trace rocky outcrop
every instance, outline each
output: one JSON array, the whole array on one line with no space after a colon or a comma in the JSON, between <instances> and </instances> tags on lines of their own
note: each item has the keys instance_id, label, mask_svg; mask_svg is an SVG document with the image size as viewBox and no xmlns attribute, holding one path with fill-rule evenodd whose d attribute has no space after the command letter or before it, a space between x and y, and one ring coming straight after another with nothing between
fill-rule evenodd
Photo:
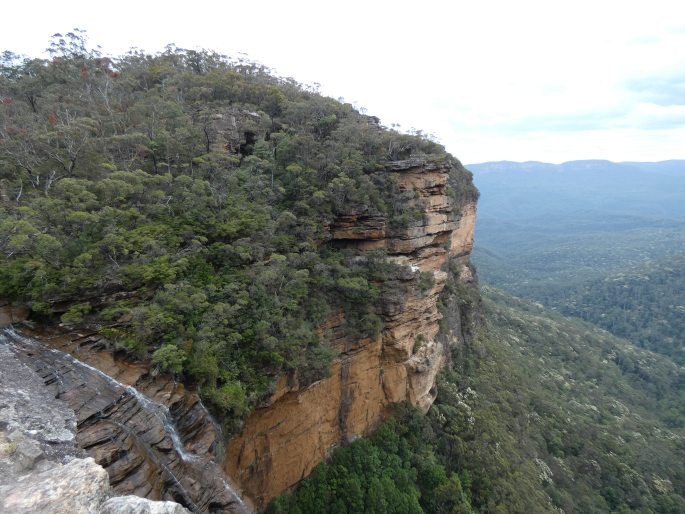
<instances>
[{"instance_id":1,"label":"rocky outcrop","mask_svg":"<svg viewBox=\"0 0 685 514\"><path fill-rule=\"evenodd\" d=\"M76 419L73 411L63 402L56 399L45 388L42 380L30 369L18 360L7 344L4 345L0 334L0 486L9 484L31 471L46 469L57 463L64 463L70 458L87 456L84 452L78 448L75 437L76 427Z\"/></svg>"},{"instance_id":2,"label":"rocky outcrop","mask_svg":"<svg viewBox=\"0 0 685 514\"><path fill-rule=\"evenodd\" d=\"M43 389L69 407L73 413L70 421L76 429L76 442L106 470L114 492L121 495L133 495L155 500L177 501L195 512L209 513L250 511L227 481L218 465L214 463L212 451L219 437L218 430L196 396L168 378L158 377L154 380L145 366L118 361L113 354L100 348L103 343L99 337L68 333L57 334L35 333L43 342L6 329L2 334L3 341L25 365L36 373Z\"/></svg>"},{"instance_id":3,"label":"rocky outcrop","mask_svg":"<svg viewBox=\"0 0 685 514\"><path fill-rule=\"evenodd\" d=\"M29 312L28 306L15 306L0 299L0 328L4 328L16 323L27 319Z\"/></svg>"},{"instance_id":4,"label":"rocky outcrop","mask_svg":"<svg viewBox=\"0 0 685 514\"><path fill-rule=\"evenodd\" d=\"M438 339L440 315L437 302L448 277L445 268L449 259L456 260L456 266L465 266L471 249L475 219L475 201L468 201L456 206L448 188L450 174L466 173L459 167L413 159L389 164L388 172L393 174L398 191L414 198L408 207L419 213L415 221L402 226L380 214L367 212L350 212L336 219L329 227L332 244L362 251L384 249L395 266L388 279L379 285L382 292L378 311L383 320L383 331L373 339L354 340L345 334L343 313L333 314L321 328L329 343L339 354L329 377L306 387L300 387L296 377L282 377L267 407L257 410L249 417L241 433L230 441L223 466L256 502L262 506L309 474L315 465L324 460L333 447L371 432L386 415L388 405L406 400L426 412L436 397L435 379L446 358L446 345L462 339L459 333ZM458 332L460 324L458 319L452 324Z\"/></svg>"},{"instance_id":5,"label":"rocky outcrop","mask_svg":"<svg viewBox=\"0 0 685 514\"><path fill-rule=\"evenodd\" d=\"M41 378L17 357L16 348L11 342L13 332L5 331L0 334L0 478L0 513L15 514L70 513L97 514L130 513L189 514L181 505L171 502L156 502L136 497L110 498L111 492L108 473L76 445L77 420L74 412L67 403L55 398Z\"/></svg>"},{"instance_id":6,"label":"rocky outcrop","mask_svg":"<svg viewBox=\"0 0 685 514\"><path fill-rule=\"evenodd\" d=\"M176 502L157 502L134 496L109 498L110 488L107 472L91 458L80 459L76 458L64 465L59 464L42 472L35 472L25 477L19 482L6 486L0 487L0 512L10 514L53 514L58 512L73 514L189 514L191 513Z\"/></svg>"},{"instance_id":7,"label":"rocky outcrop","mask_svg":"<svg viewBox=\"0 0 685 514\"><path fill-rule=\"evenodd\" d=\"M44 331L29 330L27 326L24 331L46 344L52 349L61 351L98 370L105 375L126 386L133 386L138 391L155 402L164 406L168 409L186 449L194 453L215 456L221 438L220 429L203 405L198 395L186 389L182 383L176 381L168 375L154 373L146 363L128 361L112 351L107 342L99 333L86 333L60 330Z\"/></svg>"},{"instance_id":8,"label":"rocky outcrop","mask_svg":"<svg viewBox=\"0 0 685 514\"><path fill-rule=\"evenodd\" d=\"M31 474L22 481L11 486L4 486L0 492L2 499L2 507L4 512L34 514L42 513L67 512L77 514L88 514L100 512L100 507L109 496L109 487L108 476L105 470L96 464L92 458L86 459L75 459L64 465L58 465L45 471Z\"/></svg>"},{"instance_id":9,"label":"rocky outcrop","mask_svg":"<svg viewBox=\"0 0 685 514\"><path fill-rule=\"evenodd\" d=\"M115 497L108 500L101 506L100 514L189 514L189 511L177 503L171 502L157 502L134 496L123 496L121 497Z\"/></svg>"}]
</instances>

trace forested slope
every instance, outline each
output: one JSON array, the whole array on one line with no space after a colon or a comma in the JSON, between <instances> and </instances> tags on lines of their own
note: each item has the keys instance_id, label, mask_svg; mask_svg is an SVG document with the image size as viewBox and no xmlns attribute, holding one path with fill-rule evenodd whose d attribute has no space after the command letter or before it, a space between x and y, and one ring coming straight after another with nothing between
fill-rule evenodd
<instances>
[{"instance_id":1,"label":"forested slope","mask_svg":"<svg viewBox=\"0 0 685 514\"><path fill-rule=\"evenodd\" d=\"M685 190L685 161L669 161L650 163L613 163L606 161L576 161L557 165L538 163L487 163L473 166L476 182L483 190L474 256L482 280L494 286L596 324L638 345L671 357L678 364L685 362L683 324L685 261L682 251L685 246L685 212L682 200Z\"/></svg>"},{"instance_id":2,"label":"forested slope","mask_svg":"<svg viewBox=\"0 0 685 514\"><path fill-rule=\"evenodd\" d=\"M636 269L610 275L602 279L590 281L565 289L552 289L541 292L539 298L545 305L555 308L566 315L575 316L591 322L640 346L668 356L681 365L685 364L685 255L677 255L665 260L653 262Z\"/></svg>"}]
</instances>

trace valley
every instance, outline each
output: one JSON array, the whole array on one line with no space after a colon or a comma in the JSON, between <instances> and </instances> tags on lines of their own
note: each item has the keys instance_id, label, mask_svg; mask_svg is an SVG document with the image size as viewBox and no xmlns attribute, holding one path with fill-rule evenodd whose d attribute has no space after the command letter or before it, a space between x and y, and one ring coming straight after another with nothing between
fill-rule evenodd
<instances>
[{"instance_id":1,"label":"valley","mask_svg":"<svg viewBox=\"0 0 685 514\"><path fill-rule=\"evenodd\" d=\"M82 512L117 513L133 507L168 513L527 513L685 513L685 325L685 161L644 162L572 161L559 165L502 161L465 166L431 135L386 126L351 103L329 98L254 61L172 46L152 55L139 50L106 58L78 32L54 36L50 60L3 53L0 71L0 344L4 401L0 402L0 469L9 470L0 485L0 509L16 514L55 513L68 501L82 501ZM49 504L54 487L62 490L62 504Z\"/></svg>"}]
</instances>

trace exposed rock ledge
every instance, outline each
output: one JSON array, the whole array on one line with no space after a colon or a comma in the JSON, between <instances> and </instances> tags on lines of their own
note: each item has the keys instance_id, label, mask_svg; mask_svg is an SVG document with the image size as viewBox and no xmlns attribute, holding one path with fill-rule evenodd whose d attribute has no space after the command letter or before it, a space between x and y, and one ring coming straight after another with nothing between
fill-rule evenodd
<instances>
[{"instance_id":1,"label":"exposed rock ledge","mask_svg":"<svg viewBox=\"0 0 685 514\"><path fill-rule=\"evenodd\" d=\"M109 474L91 458L83 458L86 454L75 445L76 418L74 412L63 402L54 398L45 387L42 379L17 359L7 345L0 342L0 469L0 514L53 514L58 513L81 514L189 514L186 509L174 502L156 502L133 496L110 498Z\"/></svg>"},{"instance_id":2,"label":"exposed rock ledge","mask_svg":"<svg viewBox=\"0 0 685 514\"><path fill-rule=\"evenodd\" d=\"M378 312L383 318L384 328L376 339L350 340L343 332L345 320L342 313L336 313L327 320L323 329L331 346L341 353L331 370L330 377L304 388L300 387L295 377L282 377L268 406L254 412L248 419L242 432L230 441L223 466L258 506L262 506L309 474L316 464L324 460L332 447L369 433L382 421L390 404L406 400L426 412L436 398L435 379L446 359L446 346L462 340L459 320L449 319L451 333L438 339L440 314L438 310L438 298L444 288L448 275L444 269L450 260L463 270L462 279L467 280L470 275L466 265L472 248L475 217L475 200L456 206L448 191L448 182L466 172L462 167L413 159L388 164L387 171L395 175L400 189L415 192L415 206L424 213L421 219L397 230L383 215L352 212L335 220L329 228L331 241L338 246L364 250L384 249L398 267L394 275L380 285L382 293ZM449 315L460 317L458 312Z\"/></svg>"},{"instance_id":3,"label":"exposed rock ledge","mask_svg":"<svg viewBox=\"0 0 685 514\"><path fill-rule=\"evenodd\" d=\"M16 306L8 303L1 299L0 300L0 329L11 325L17 322L26 320L30 310L25 306Z\"/></svg>"}]
</instances>

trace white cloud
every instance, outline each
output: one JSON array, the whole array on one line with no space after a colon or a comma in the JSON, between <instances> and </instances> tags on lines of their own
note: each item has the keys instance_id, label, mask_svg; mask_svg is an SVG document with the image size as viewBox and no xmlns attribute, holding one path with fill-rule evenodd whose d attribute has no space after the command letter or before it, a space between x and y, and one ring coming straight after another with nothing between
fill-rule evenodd
<instances>
[{"instance_id":1,"label":"white cloud","mask_svg":"<svg viewBox=\"0 0 685 514\"><path fill-rule=\"evenodd\" d=\"M0 36L0 47L35 55L46 47L50 34L76 27L87 29L92 43L102 44L106 52L119 53L134 45L155 52L171 41L182 47L203 47L229 54L240 52L301 81L321 83L323 93L362 105L387 125L397 121L404 128L415 127L437 135L450 151L467 162L502 159L563 161L576 158L645 159L683 158L680 110L660 109L667 83L653 82L652 77L682 76L685 68L681 50L685 44L680 1L593 1L553 2L536 0L463 2L425 1L360 1L332 2L263 0L259 2L179 3L120 0L104 14L90 2L32 2L30 14L25 5L15 2L3 7L4 28ZM642 92L634 86L642 81Z\"/></svg>"}]
</instances>

